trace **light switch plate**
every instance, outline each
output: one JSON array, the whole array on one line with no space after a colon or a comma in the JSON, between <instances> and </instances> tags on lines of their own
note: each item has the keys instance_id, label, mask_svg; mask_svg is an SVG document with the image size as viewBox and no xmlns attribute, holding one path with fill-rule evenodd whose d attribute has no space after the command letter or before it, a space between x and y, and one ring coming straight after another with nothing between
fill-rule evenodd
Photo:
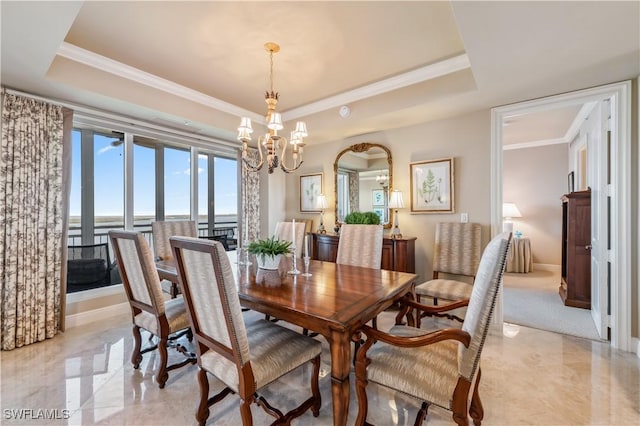
<instances>
[{"instance_id":1,"label":"light switch plate","mask_svg":"<svg viewBox=\"0 0 640 426\"><path fill-rule=\"evenodd\" d=\"M468 213L461 213L460 218L461 223L468 223Z\"/></svg>"}]
</instances>

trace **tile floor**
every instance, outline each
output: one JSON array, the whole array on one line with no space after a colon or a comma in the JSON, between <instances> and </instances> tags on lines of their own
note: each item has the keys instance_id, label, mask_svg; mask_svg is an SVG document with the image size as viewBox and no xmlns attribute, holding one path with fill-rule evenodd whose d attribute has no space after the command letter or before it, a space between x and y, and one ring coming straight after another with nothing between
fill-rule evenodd
<instances>
[{"instance_id":1,"label":"tile floor","mask_svg":"<svg viewBox=\"0 0 640 426\"><path fill-rule=\"evenodd\" d=\"M157 354L146 354L139 370L133 370L129 360L132 346L131 328L129 318L116 318L71 329L53 339L8 352L0 352L0 415L0 425L72 424L77 425L196 425L194 414L199 393L196 376L197 366L190 366L171 372L165 389L159 389L152 377ZM633 354L612 350L607 344L523 327L506 325L503 333L492 331L483 352L481 394L485 411L484 425L640 425L640 359ZM369 421L379 425L412 425L419 403L370 384L368 391L370 402ZM310 369L303 368L272 384L264 394L271 403L285 411L307 398ZM303 425L332 425L328 346L324 344L321 386L323 403L319 418L315 418L308 412L293 423ZM238 398L230 394L223 402L214 406L207 425L236 425L240 423ZM449 413L433 407L425 424L436 425L453 424ZM269 424L272 419L254 404L253 411L255 425ZM357 412L357 402L352 380L349 425L354 423ZM382 329L393 321L393 313L383 313L378 321ZM46 420L39 409L54 410L46 412L60 419ZM211 391L221 388L212 378ZM16 418L21 411L23 418Z\"/></svg>"}]
</instances>

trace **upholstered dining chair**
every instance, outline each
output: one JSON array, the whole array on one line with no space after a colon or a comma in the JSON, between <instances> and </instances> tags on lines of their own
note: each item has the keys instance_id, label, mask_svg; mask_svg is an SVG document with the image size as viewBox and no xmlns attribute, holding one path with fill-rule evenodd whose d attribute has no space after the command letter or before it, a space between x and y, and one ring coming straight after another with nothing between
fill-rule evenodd
<instances>
[{"instance_id":1,"label":"upholstered dining chair","mask_svg":"<svg viewBox=\"0 0 640 426\"><path fill-rule=\"evenodd\" d=\"M155 376L160 388L164 388L169 371L196 362L195 357L186 351L183 346L176 343L177 339L185 335L191 340L192 336L184 303L182 298L176 298L165 302L159 279L147 240L139 232L125 231L110 231L109 236L120 272L124 288L128 298L132 314L134 347L131 359L134 369L138 369L142 359L142 355L157 348L160 355L160 360ZM183 361L167 366L168 356L167 350L168 346L172 346L187 357ZM147 331L159 339L158 343L141 350L141 328Z\"/></svg>"},{"instance_id":2,"label":"upholstered dining chair","mask_svg":"<svg viewBox=\"0 0 640 426\"><path fill-rule=\"evenodd\" d=\"M282 240L289 241L296 244L295 255L298 259L302 256L304 241L306 224L304 222L300 222L296 221L295 226L295 243L292 239L293 234L292 234L294 225L293 222L277 222L275 228L274 235L277 239Z\"/></svg>"},{"instance_id":3,"label":"upholstered dining chair","mask_svg":"<svg viewBox=\"0 0 640 426\"><path fill-rule=\"evenodd\" d=\"M476 426L480 426L484 413L478 390L481 376L480 365L481 352L486 338L505 267L507 252L511 237L510 233L502 233L492 239L483 253L474 283L462 329L452 328L431 331L408 326L396 325L387 334L364 325L362 331L366 336L366 342L358 351L356 365L356 388L359 405L357 425L365 424L368 408L366 386L370 381L396 391L413 396L423 402L416 419L415 426L421 424L426 416L429 405L436 405L452 412L454 421L459 425L468 425L468 412ZM442 309L405 299L405 306L419 310Z\"/></svg>"},{"instance_id":4,"label":"upholstered dining chair","mask_svg":"<svg viewBox=\"0 0 640 426\"><path fill-rule=\"evenodd\" d=\"M172 254L169 239L172 236L178 236L197 237L197 226L195 221L189 221L184 220L180 221L156 221L152 222L152 236L154 252L156 260L172 260ZM162 280L161 285L164 292L169 293L173 299L179 294L177 283L173 283L167 280Z\"/></svg>"},{"instance_id":5,"label":"upholstered dining chair","mask_svg":"<svg viewBox=\"0 0 640 426\"><path fill-rule=\"evenodd\" d=\"M266 320L260 320L246 325L242 315L240 302L230 262L220 242L182 237L171 237L171 243L176 261L179 281L196 341L196 349L199 368L198 379L200 390L200 402L195 416L199 424L204 426L209 416L209 407L221 400L230 393L237 393L241 400L240 411L243 425L252 425L251 403L255 402L269 414L279 419L274 423L287 424L310 408L314 416L318 416L321 403L318 381L319 375L321 346L320 342ZM273 407L257 392L270 383L307 362L313 363L313 373L310 377L312 395L298 407L285 414ZM217 378L227 387L209 399L208 373Z\"/></svg>"},{"instance_id":6,"label":"upholstered dining chair","mask_svg":"<svg viewBox=\"0 0 640 426\"><path fill-rule=\"evenodd\" d=\"M345 224L341 226L336 259L336 264L344 264L363 267L381 269L383 234L383 225L377 225Z\"/></svg>"},{"instance_id":7,"label":"upholstered dining chair","mask_svg":"<svg viewBox=\"0 0 640 426\"><path fill-rule=\"evenodd\" d=\"M433 279L416 286L416 295L419 302L424 297L432 297L434 305L438 305L438 298L456 302L463 301L468 301L472 291L472 284L480 261L481 251L481 225L477 223L436 223L433 263ZM462 318L456 315L443 315L462 322ZM455 275L457 279L452 279L451 277L441 278L439 274ZM420 324L420 318L418 318L418 328ZM464 277L467 277L467 281L463 281Z\"/></svg>"},{"instance_id":8,"label":"upholstered dining chair","mask_svg":"<svg viewBox=\"0 0 640 426\"><path fill-rule=\"evenodd\" d=\"M341 226L336 259L336 263L377 269L381 269L383 237L383 225L345 224ZM361 342L355 339L354 358L355 363L355 354L360 346ZM377 329L377 316L372 319L372 326Z\"/></svg>"}]
</instances>

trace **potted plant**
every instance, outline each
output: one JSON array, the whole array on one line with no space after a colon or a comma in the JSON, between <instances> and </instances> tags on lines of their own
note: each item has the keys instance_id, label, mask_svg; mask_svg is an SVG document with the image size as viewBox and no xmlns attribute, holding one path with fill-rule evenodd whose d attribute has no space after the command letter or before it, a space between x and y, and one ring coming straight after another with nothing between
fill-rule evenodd
<instances>
[{"instance_id":1,"label":"potted plant","mask_svg":"<svg viewBox=\"0 0 640 426\"><path fill-rule=\"evenodd\" d=\"M248 246L248 252L256 256L258 267L262 269L273 270L279 269L278 268L280 261L282 255L290 252L291 241L279 240L273 236L266 239L251 242Z\"/></svg>"},{"instance_id":2,"label":"potted plant","mask_svg":"<svg viewBox=\"0 0 640 426\"><path fill-rule=\"evenodd\" d=\"M370 211L366 212L352 212L347 215L343 221L347 224L371 224L376 225L380 223L380 218L375 212Z\"/></svg>"}]
</instances>

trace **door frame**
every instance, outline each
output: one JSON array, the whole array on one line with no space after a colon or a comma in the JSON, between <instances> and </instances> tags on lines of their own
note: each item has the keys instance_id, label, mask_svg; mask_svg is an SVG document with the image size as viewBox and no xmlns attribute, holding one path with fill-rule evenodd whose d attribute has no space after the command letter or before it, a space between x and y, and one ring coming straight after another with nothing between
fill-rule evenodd
<instances>
[{"instance_id":1,"label":"door frame","mask_svg":"<svg viewBox=\"0 0 640 426\"><path fill-rule=\"evenodd\" d=\"M502 229L503 141L502 124L506 117L536 112L548 109L607 99L611 99L612 119L611 123L612 137L611 162L611 194L614 201L611 207L611 224L612 244L609 259L612 263L610 300L611 306L611 346L624 351L633 351L631 333L632 293L631 288L632 266L632 233L627 231L633 229L631 219L632 198L631 173L631 80L606 85L493 108L491 110L491 235L497 235ZM503 299L501 290L496 308L495 322L501 327L503 323Z\"/></svg>"}]
</instances>

